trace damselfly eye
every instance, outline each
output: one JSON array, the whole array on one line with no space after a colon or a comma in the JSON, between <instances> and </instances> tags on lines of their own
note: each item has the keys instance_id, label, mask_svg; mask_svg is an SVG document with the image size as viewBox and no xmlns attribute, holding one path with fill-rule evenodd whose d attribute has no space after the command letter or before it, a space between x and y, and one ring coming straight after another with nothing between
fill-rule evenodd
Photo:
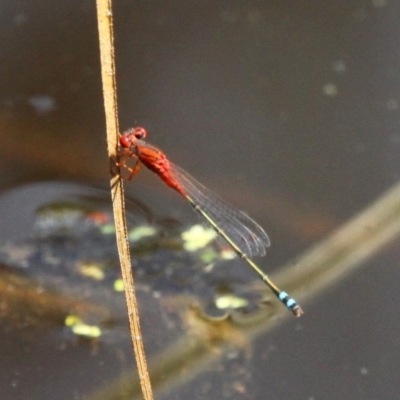
<instances>
[{"instance_id":1,"label":"damselfly eye","mask_svg":"<svg viewBox=\"0 0 400 400\"><path fill-rule=\"evenodd\" d=\"M141 127L136 127L134 130L133 134L138 140L146 138L147 134L147 130L145 128Z\"/></svg>"}]
</instances>

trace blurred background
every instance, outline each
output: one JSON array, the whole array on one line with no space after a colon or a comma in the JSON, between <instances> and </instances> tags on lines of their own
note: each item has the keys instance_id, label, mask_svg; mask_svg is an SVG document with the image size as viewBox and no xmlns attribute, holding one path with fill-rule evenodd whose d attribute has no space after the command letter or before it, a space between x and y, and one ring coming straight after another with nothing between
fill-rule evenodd
<instances>
[{"instance_id":1,"label":"blurred background","mask_svg":"<svg viewBox=\"0 0 400 400\"><path fill-rule=\"evenodd\" d=\"M400 180L400 146L400 3L393 0L358 0L329 3L313 1L138 1L116 0L114 12L118 96L121 131L139 124L149 129L148 141L163 149L170 159L230 202L249 213L268 232L273 245L260 264L269 273L288 263L295 265L297 256L329 235ZM88 196L83 187L107 188L109 176L107 159L95 5L93 1L3 0L0 6L0 178L1 241L3 245L29 236L29 214L48 202L61 200L71 187L53 193L48 186L58 181L80 183L79 196ZM365 267L304 305L306 315L300 320L291 319L246 344L236 344L239 349L224 358L224 366L215 360L194 376L183 377L180 385L160 393L159 398L315 399L396 399L400 390L397 369L400 360L397 306L399 271L398 239L366 262ZM6 399L82 399L133 367L129 338L124 336L124 344L91 344L63 336L54 326L52 332L29 337L29 325L16 333L8 318L0 320L2 339L0 389ZM195 221L186 203L149 172L144 171L128 185L128 194L141 203L149 214L185 225ZM149 332L159 329L159 315L142 315ZM106 193L101 199L102 208L108 202ZM24 191L27 184L39 190Z\"/></svg>"}]
</instances>

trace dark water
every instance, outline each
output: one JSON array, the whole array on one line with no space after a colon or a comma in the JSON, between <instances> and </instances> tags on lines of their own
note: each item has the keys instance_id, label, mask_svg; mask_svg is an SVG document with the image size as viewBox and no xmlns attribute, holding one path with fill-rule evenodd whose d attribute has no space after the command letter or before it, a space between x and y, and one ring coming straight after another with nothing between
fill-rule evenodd
<instances>
[{"instance_id":1,"label":"dark water","mask_svg":"<svg viewBox=\"0 0 400 400\"><path fill-rule=\"evenodd\" d=\"M115 19L120 121L122 130L138 123L150 131L149 140L164 150L168 156L222 196L250 213L269 233L273 245L261 266L270 271L291 260L364 208L399 180L400 66L400 3L388 0L359 0L351 2L228 1L116 2ZM2 1L0 8L0 186L3 192L27 183L55 180L70 180L107 186L108 176L95 9L90 1ZM223 368L215 364L161 398L332 399L397 399L400 388L397 377L399 347L396 302L398 290L398 243L385 248L361 270L307 305L305 318L292 320L250 344L247 354L242 348L226 363L232 374L224 375ZM110 343L97 349L44 329L36 342L19 331L17 336L4 318L2 344L3 354L0 392L8 399L80 399L112 380L131 365L129 340L119 344L118 352ZM130 192L156 215L190 224L191 215L184 202L145 170L130 186ZM19 237L29 216L29 199L8 202L9 212L2 213L2 242ZM150 329L157 321L158 315L147 319Z\"/></svg>"}]
</instances>

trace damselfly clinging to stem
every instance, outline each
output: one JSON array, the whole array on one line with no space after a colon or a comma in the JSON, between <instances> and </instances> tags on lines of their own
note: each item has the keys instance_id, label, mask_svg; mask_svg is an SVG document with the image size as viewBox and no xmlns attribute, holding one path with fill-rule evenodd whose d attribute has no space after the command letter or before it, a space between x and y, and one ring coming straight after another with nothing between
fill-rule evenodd
<instances>
[{"instance_id":1,"label":"damselfly clinging to stem","mask_svg":"<svg viewBox=\"0 0 400 400\"><path fill-rule=\"evenodd\" d=\"M285 292L278 288L270 278L251 260L251 256L263 256L270 244L269 238L263 229L257 223L244 213L236 209L211 192L182 169L170 162L161 150L145 141L148 132L142 127L135 127L120 135L119 166L125 166L130 172L129 180L139 171L142 164L155 173L170 187L176 191L188 201L193 208L215 231L219 236L223 238L237 255L258 274L261 279L287 308L297 317L303 314L301 307ZM133 168L127 167L126 162L133 157L136 162Z\"/></svg>"}]
</instances>

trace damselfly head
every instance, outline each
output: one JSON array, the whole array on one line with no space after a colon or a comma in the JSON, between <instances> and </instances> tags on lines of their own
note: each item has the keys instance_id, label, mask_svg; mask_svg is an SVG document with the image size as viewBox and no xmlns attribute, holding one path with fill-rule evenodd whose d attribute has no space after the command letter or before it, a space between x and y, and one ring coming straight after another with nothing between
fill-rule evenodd
<instances>
[{"instance_id":1,"label":"damselfly head","mask_svg":"<svg viewBox=\"0 0 400 400\"><path fill-rule=\"evenodd\" d=\"M137 128L132 128L125 132L119 137L120 145L125 148L128 148L134 145L137 140L141 140L147 137L147 131L145 128L141 127L135 127Z\"/></svg>"}]
</instances>

